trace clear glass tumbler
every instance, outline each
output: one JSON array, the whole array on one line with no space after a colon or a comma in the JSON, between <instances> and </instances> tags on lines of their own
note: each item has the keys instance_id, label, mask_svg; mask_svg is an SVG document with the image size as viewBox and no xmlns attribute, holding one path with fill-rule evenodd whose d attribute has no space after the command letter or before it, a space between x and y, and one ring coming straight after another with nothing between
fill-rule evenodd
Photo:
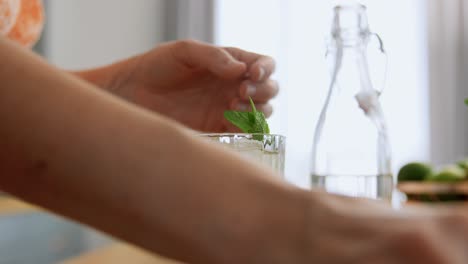
<instances>
[{"instance_id":1,"label":"clear glass tumbler","mask_svg":"<svg viewBox=\"0 0 468 264\"><path fill-rule=\"evenodd\" d=\"M264 134L253 134L231 133L225 133L223 134L201 134L201 136L209 141L218 143L234 151L255 162L261 163L270 168L278 174L284 177L285 151L286 138L280 135Z\"/></svg>"}]
</instances>

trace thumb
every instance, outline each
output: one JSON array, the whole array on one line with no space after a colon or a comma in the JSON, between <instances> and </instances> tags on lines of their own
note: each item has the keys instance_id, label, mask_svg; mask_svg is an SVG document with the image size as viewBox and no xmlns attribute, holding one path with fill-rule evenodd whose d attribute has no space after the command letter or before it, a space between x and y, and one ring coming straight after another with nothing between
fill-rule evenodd
<instances>
[{"instance_id":1,"label":"thumb","mask_svg":"<svg viewBox=\"0 0 468 264\"><path fill-rule=\"evenodd\" d=\"M244 63L239 61L224 49L216 46L196 41L189 40L187 41L180 41L176 43L174 55L183 63L192 68L205 69L217 76L224 79L236 79L244 75L247 70L247 65Z\"/></svg>"}]
</instances>

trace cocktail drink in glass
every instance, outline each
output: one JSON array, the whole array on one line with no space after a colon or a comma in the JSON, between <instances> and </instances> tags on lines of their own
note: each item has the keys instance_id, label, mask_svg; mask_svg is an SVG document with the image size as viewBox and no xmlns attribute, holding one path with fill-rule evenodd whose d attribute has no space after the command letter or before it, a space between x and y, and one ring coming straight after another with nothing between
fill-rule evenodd
<instances>
[{"instance_id":1,"label":"cocktail drink in glass","mask_svg":"<svg viewBox=\"0 0 468 264\"><path fill-rule=\"evenodd\" d=\"M285 152L286 137L280 135L262 134L251 134L233 133L231 134L227 133L225 134L203 134L200 136L211 142L215 142L240 154L253 162L260 163L270 168L279 175L284 176Z\"/></svg>"}]
</instances>

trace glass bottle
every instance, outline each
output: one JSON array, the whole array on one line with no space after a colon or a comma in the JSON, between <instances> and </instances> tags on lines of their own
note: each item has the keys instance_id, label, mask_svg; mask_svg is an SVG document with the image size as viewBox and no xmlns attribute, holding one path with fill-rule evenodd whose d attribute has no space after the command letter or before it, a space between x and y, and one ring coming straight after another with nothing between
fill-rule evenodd
<instances>
[{"instance_id":1,"label":"glass bottle","mask_svg":"<svg viewBox=\"0 0 468 264\"><path fill-rule=\"evenodd\" d=\"M316 127L312 150L311 179L312 187L323 189L329 192L356 197L362 197L387 200L391 201L393 188L393 179L391 171L391 154L385 119L379 99L383 87L375 88L369 69L375 70L383 65L369 65L368 57L369 53L369 43L374 38L378 40L380 56L385 58L384 68L386 68L386 57L381 39L377 34L371 33L367 20L366 7L359 4L353 4L344 6L335 6L331 38L328 44L327 57L331 64L331 79L327 96Z\"/></svg>"}]
</instances>

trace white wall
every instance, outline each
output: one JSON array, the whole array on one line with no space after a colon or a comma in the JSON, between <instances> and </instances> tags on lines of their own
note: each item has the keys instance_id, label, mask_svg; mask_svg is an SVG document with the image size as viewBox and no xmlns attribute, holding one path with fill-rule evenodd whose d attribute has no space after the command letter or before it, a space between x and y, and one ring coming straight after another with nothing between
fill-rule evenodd
<instances>
[{"instance_id":1,"label":"white wall","mask_svg":"<svg viewBox=\"0 0 468 264\"><path fill-rule=\"evenodd\" d=\"M76 69L95 66L109 63L121 58L145 51L153 47L164 39L165 29L165 7L164 0L59 0L48 0L47 5L47 20L45 42L45 52L50 62L68 69Z\"/></svg>"},{"instance_id":2,"label":"white wall","mask_svg":"<svg viewBox=\"0 0 468 264\"><path fill-rule=\"evenodd\" d=\"M468 46L468 6L464 0L442 1L432 0L428 2L429 10L428 25L429 33L429 59L431 103L431 140L433 144L431 151L431 158L437 164L447 164L468 155L468 112L463 102L464 98L468 97L468 90L467 86Z\"/></svg>"}]
</instances>

